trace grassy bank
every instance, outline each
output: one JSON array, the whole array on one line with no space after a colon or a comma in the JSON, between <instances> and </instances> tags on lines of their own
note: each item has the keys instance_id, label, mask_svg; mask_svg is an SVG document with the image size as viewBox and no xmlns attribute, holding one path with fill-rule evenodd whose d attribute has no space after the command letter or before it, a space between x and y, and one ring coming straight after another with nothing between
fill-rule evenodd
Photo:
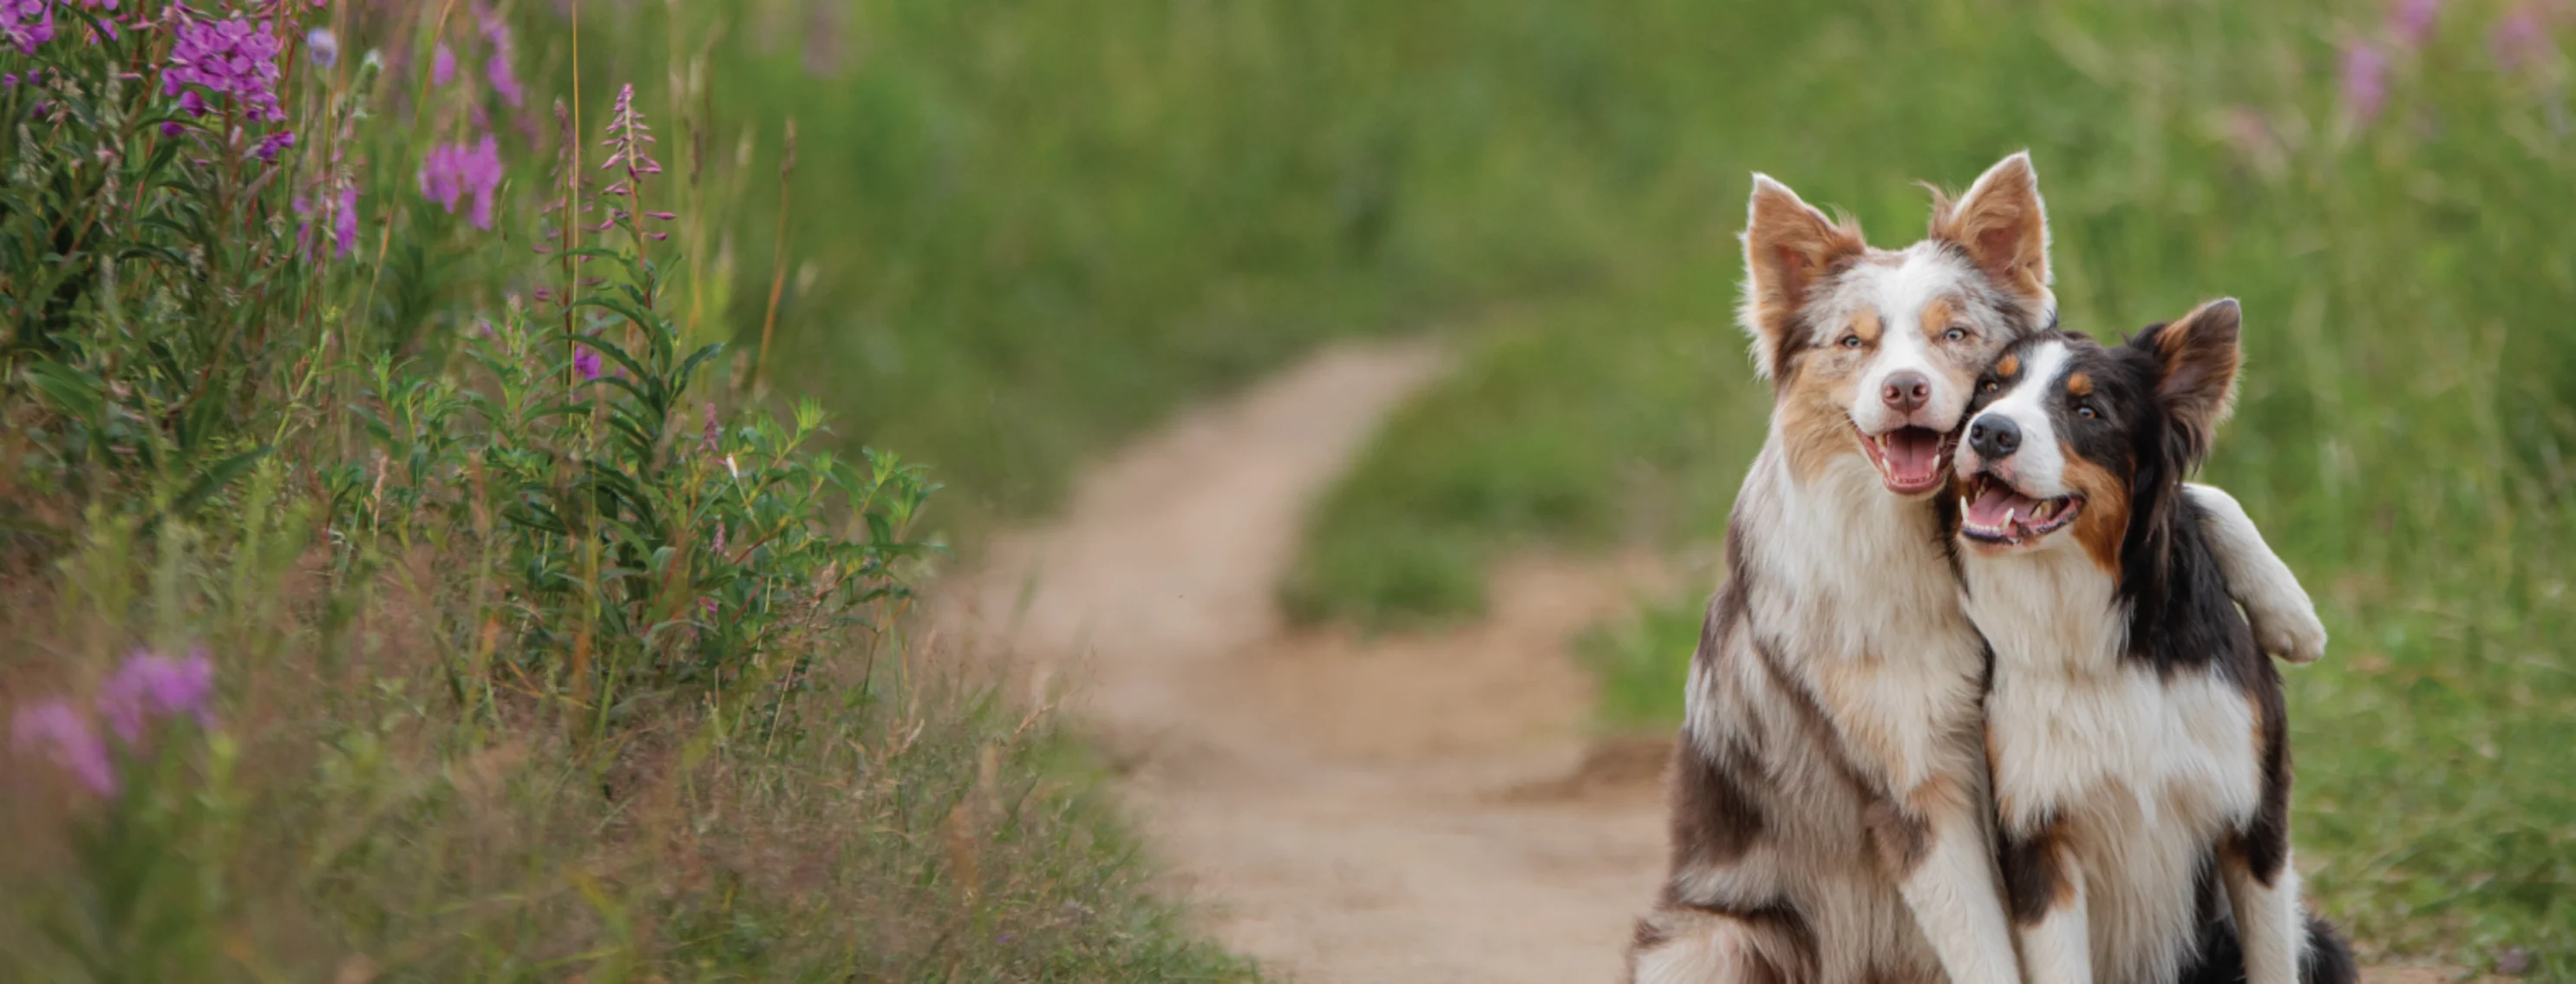
<instances>
[{"instance_id":1,"label":"grassy bank","mask_svg":"<svg viewBox=\"0 0 2576 984\"><path fill-rule=\"evenodd\" d=\"M1637 112L1635 145L1683 150L1634 174L1592 223L1618 231L1637 273L1521 313L1470 341L1466 370L1395 422L1327 507L1287 598L1300 614L1398 624L1460 617L1479 608L1478 570L1513 545L1714 540L1766 408L1730 319L1744 174L1758 168L1854 213L1882 244L1919 236L1927 202L1912 180L1960 184L2007 150L2033 148L2050 206L2065 323L2103 335L2130 330L2221 293L2243 298L2249 316L2243 398L2206 477L2236 491L2319 598L2337 642L2325 665L2291 673L2300 776L2297 825L2322 905L2381 953L2576 975L2576 800L2553 774L2576 733L2576 676L2568 672L2575 548L2576 342L2562 313L2576 297L2576 258L2556 219L2576 209L2564 45L2572 24L2538 5L2438 3L2420 32L2408 13L2365 7L2082 4L2037 9L1959 2L1825 5L1734 58L1657 58L1679 37L1718 46L1747 32L1732 4L1597 15L1578 30L1605 102ZM1704 584L1584 646L1609 683L1604 716L1619 727L1670 722ZM1521 85L1516 51L1483 53L1496 89ZM1681 224L1653 206L1686 199L1703 205ZM1584 149L1613 158L1628 147L1614 139Z\"/></svg>"},{"instance_id":2,"label":"grassy bank","mask_svg":"<svg viewBox=\"0 0 2576 984\"><path fill-rule=\"evenodd\" d=\"M463 4L185 4L130 1L115 8L57 2L9 11L0 90L0 300L0 688L11 734L0 770L0 979L53 981L410 980L1244 980L1251 968L1182 932L1175 910L1146 896L1139 848L1098 793L1102 773L1053 715L1000 698L964 659L908 638L913 582L936 556L921 530L935 484L922 468L878 449L836 455L821 405L759 395L758 364L721 348L737 289L743 202L772 161L707 152L710 135L751 130L707 101L695 56L594 32L576 65L571 18Z\"/></svg>"}]
</instances>

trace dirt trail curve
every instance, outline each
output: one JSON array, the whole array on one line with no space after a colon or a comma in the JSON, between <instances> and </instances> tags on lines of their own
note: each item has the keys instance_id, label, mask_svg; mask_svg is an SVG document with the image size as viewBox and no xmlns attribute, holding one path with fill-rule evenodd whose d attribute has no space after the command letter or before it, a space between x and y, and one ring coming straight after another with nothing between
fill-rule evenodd
<instances>
[{"instance_id":1,"label":"dirt trail curve","mask_svg":"<svg viewBox=\"0 0 2576 984\"><path fill-rule=\"evenodd\" d=\"M936 592L943 632L980 652L1005 653L1099 728L1128 767L1119 787L1172 876L1166 889L1195 903L1209 930L1277 978L1305 982L1583 982L1615 980L1620 948L1662 869L1661 742L1585 748L1581 726L1593 696L1587 678L1563 656L1571 634L1645 590L1667 589L1672 576L1645 557L1582 565L1524 557L1495 573L1490 618L1453 634L1368 640L1285 628L1272 592L1292 557L1309 502L1342 473L1386 413L1439 370L1438 350L1419 345L1337 347L1222 404L1198 411L1097 467L1055 523L999 537L977 567L950 578ZM2444 984L2470 976L2451 969L2366 967L2362 984Z\"/></svg>"},{"instance_id":2,"label":"dirt trail curve","mask_svg":"<svg viewBox=\"0 0 2576 984\"><path fill-rule=\"evenodd\" d=\"M1120 788L1171 875L1169 889L1198 903L1211 931L1277 976L1302 982L1564 982L1613 980L1620 948L1661 867L1661 822L1651 782L1574 782L1589 684L1561 655L1565 638L1655 576L1651 564L1512 563L1496 577L1495 619L1457 634L1360 642L1337 633L1290 633L1274 605L1274 586L1292 558L1307 507L1347 466L1387 411L1440 368L1433 347L1339 347L1125 450L1086 479L1058 522L1000 538L977 567L941 589L946 628L1038 667L1131 765Z\"/></svg>"}]
</instances>

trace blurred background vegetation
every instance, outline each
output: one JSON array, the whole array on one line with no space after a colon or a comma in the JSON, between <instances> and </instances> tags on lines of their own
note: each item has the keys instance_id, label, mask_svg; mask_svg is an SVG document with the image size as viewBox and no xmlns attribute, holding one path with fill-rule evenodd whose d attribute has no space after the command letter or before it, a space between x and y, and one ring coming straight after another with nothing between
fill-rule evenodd
<instances>
[{"instance_id":1,"label":"blurred background vegetation","mask_svg":"<svg viewBox=\"0 0 2576 984\"><path fill-rule=\"evenodd\" d=\"M2243 401L2206 476L2238 493L2318 596L2337 641L2326 664L2294 673L2302 841L2326 909L2384 951L2576 973L2576 789L2564 780L2576 737L2575 599L2576 477L2576 242L2566 5L2531 2L2070 3L1339 2L1128 5L868 4L853 16L830 115L865 138L799 168L796 250L827 271L782 330L782 361L867 431L927 456L990 511L1043 509L1075 462L1167 409L1334 334L1439 331L1456 341L1463 369L1399 416L1328 504L1284 598L1302 619L1431 626L1479 611L1486 565L1506 551L1647 542L1686 553L1715 539L1766 408L1730 319L1746 173L1759 168L1856 215L1883 245L1918 237L1927 209L1918 179L1958 187L2007 151L2033 149L2051 209L2065 323L2100 335L2130 331L2221 293L2243 298L2250 318ZM1659 726L1674 713L1702 583L1589 643L1612 727ZM810 86L782 65L766 84L805 100Z\"/></svg>"},{"instance_id":2,"label":"blurred background vegetation","mask_svg":"<svg viewBox=\"0 0 2576 984\"><path fill-rule=\"evenodd\" d=\"M331 959L542 977L565 966L760 970L792 963L764 941L832 916L756 856L718 858L746 902L695 877L656 880L594 835L637 846L696 822L797 837L834 808L873 845L832 877L845 904L908 912L969 897L960 870L1001 899L811 958L966 980L1241 974L1179 936L1136 888L1125 836L1089 800L1080 752L975 699L921 701L871 662L827 701L802 752L711 739L721 777L670 782L682 809L630 830L620 800L565 796L701 732L686 689L639 723L561 738L524 722L574 691L571 637L600 610L580 591L529 619L527 702L430 700L488 624L469 582L430 577L433 618L383 582L464 555L455 572L503 572L453 520L364 545L337 538L361 507L380 513L386 460L462 461L383 420L401 387L368 374L379 355L428 380L471 371L465 336L531 309L559 141L546 103L564 98L594 145L616 85L632 82L660 137L677 285L660 303L676 340L731 342L704 382L729 409L819 401L842 448L899 447L948 487L919 529L966 546L995 521L1050 509L1082 463L1178 408L1343 335L1439 332L1459 354L1457 373L1400 414L1326 503L1283 599L1298 618L1407 629L1475 616L1487 566L1515 549L1602 550L1631 543L1705 556L1768 410L1731 321L1746 173L1757 168L1857 216L1882 245L1919 236L1929 181L1957 187L2009 150L2032 149L2050 206L2065 323L2116 334L2230 293L2249 313L2244 396L2207 477L2237 493L2319 598L2336 641L2325 664L2290 673L2300 773L2297 823L2313 889L2373 952L2576 979L2576 665L2576 464L2576 256L2569 6L2544 0L2210 2L1282 0L1077 4L968 0L559 1L500 8L536 97L477 123L403 91L432 76L438 38L471 44L470 4L342 1L313 14L399 81L371 95L362 236L378 260L318 275L291 340L342 339L243 384L241 439L104 486L11 479L10 568L13 618L12 698L97 678L123 645L221 636L203 614L317 569L340 571L284 621L280 684L254 687L287 742L269 792L351 845L323 865L349 911L377 911L426 844L475 843L496 801L553 824L505 845L518 872L457 871L403 897L414 922L291 921L290 934ZM1584 643L1603 680L1604 729L1667 728L1708 577ZM504 136L503 220L488 234L421 203L413 171L428 146L485 127ZM41 459L62 415L13 349L8 463ZM1027 790L982 867L950 847L951 805ZM545 966L419 947L457 928L563 944ZM279 708L362 650L400 684ZM854 630L708 656L773 667L878 639ZM867 777L854 804L792 798L759 777L833 770ZM120 554L174 501L192 508L208 545ZM248 529L293 527L316 569L237 555ZM258 443L311 474L218 469ZM512 800L459 764L508 762ZM64 587L68 561L127 594ZM276 515L241 516L250 488L269 488ZM704 550L712 528L674 534L678 554ZM277 869L247 848L224 871ZM416 624L435 645L383 646Z\"/></svg>"}]
</instances>

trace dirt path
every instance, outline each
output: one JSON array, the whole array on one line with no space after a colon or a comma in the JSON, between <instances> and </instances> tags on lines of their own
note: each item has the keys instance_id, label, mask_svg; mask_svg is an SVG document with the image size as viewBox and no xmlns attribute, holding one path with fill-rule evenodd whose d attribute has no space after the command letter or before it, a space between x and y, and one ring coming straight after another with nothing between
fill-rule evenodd
<instances>
[{"instance_id":1,"label":"dirt path","mask_svg":"<svg viewBox=\"0 0 2576 984\"><path fill-rule=\"evenodd\" d=\"M1649 558L1580 563L1523 557L1495 573L1491 618L1465 630L1436 636L1359 640L1337 631L1290 632L1275 607L1273 589L1292 558L1310 500L1340 475L1386 413L1440 368L1433 347L1339 347L1142 441L1094 469L1057 522L997 538L977 569L960 573L939 591L943 630L1019 661L1040 693L1056 693L1103 732L1126 768L1119 786L1171 874L1168 890L1193 902L1210 930L1278 978L1307 982L1578 982L1615 980L1619 950L1662 869L1661 743L1586 748L1582 728L1592 684L1563 654L1571 634L1673 579ZM2365 968L2363 984L2442 984L2471 976L2439 968Z\"/></svg>"},{"instance_id":2,"label":"dirt path","mask_svg":"<svg viewBox=\"0 0 2576 984\"><path fill-rule=\"evenodd\" d=\"M1342 472L1387 411L1439 368L1435 350L1418 346L1338 348L1128 449L1090 475L1057 523L1001 538L980 567L945 592L951 626L1033 664L1132 766L1120 783L1179 894L1195 900L1215 934L1280 977L1305 982L1611 980L1634 914L1649 896L1661 864L1661 818L1651 781L1564 782L1577 768L1590 683L1561 656L1566 638L1656 577L1652 563L1565 564L1526 559L1496 576L1494 619L1454 635L1359 642L1336 632L1289 633L1274 606L1273 586L1291 560L1308 502Z\"/></svg>"}]
</instances>

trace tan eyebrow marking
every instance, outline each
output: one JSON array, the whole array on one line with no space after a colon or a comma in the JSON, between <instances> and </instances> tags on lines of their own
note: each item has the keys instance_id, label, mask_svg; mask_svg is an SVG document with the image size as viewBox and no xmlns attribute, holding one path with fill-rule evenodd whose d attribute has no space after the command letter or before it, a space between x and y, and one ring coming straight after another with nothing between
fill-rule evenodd
<instances>
[{"instance_id":1,"label":"tan eyebrow marking","mask_svg":"<svg viewBox=\"0 0 2576 984\"><path fill-rule=\"evenodd\" d=\"M1937 337L1951 327L1956 313L1955 302L1947 296L1934 298L1923 306L1921 317L1921 330L1926 337Z\"/></svg>"},{"instance_id":2,"label":"tan eyebrow marking","mask_svg":"<svg viewBox=\"0 0 2576 984\"><path fill-rule=\"evenodd\" d=\"M1864 310L1854 318L1850 330L1867 342L1876 342L1882 331L1882 325L1878 314L1871 310Z\"/></svg>"},{"instance_id":3,"label":"tan eyebrow marking","mask_svg":"<svg viewBox=\"0 0 2576 984\"><path fill-rule=\"evenodd\" d=\"M2066 390L2073 395L2082 396L2091 394L2094 389L2094 383L2089 374L2078 372L2069 376L2066 382Z\"/></svg>"},{"instance_id":4,"label":"tan eyebrow marking","mask_svg":"<svg viewBox=\"0 0 2576 984\"><path fill-rule=\"evenodd\" d=\"M2010 376L2017 375L2021 369L2017 354L2007 354L1997 365L1997 373L2002 376Z\"/></svg>"}]
</instances>

